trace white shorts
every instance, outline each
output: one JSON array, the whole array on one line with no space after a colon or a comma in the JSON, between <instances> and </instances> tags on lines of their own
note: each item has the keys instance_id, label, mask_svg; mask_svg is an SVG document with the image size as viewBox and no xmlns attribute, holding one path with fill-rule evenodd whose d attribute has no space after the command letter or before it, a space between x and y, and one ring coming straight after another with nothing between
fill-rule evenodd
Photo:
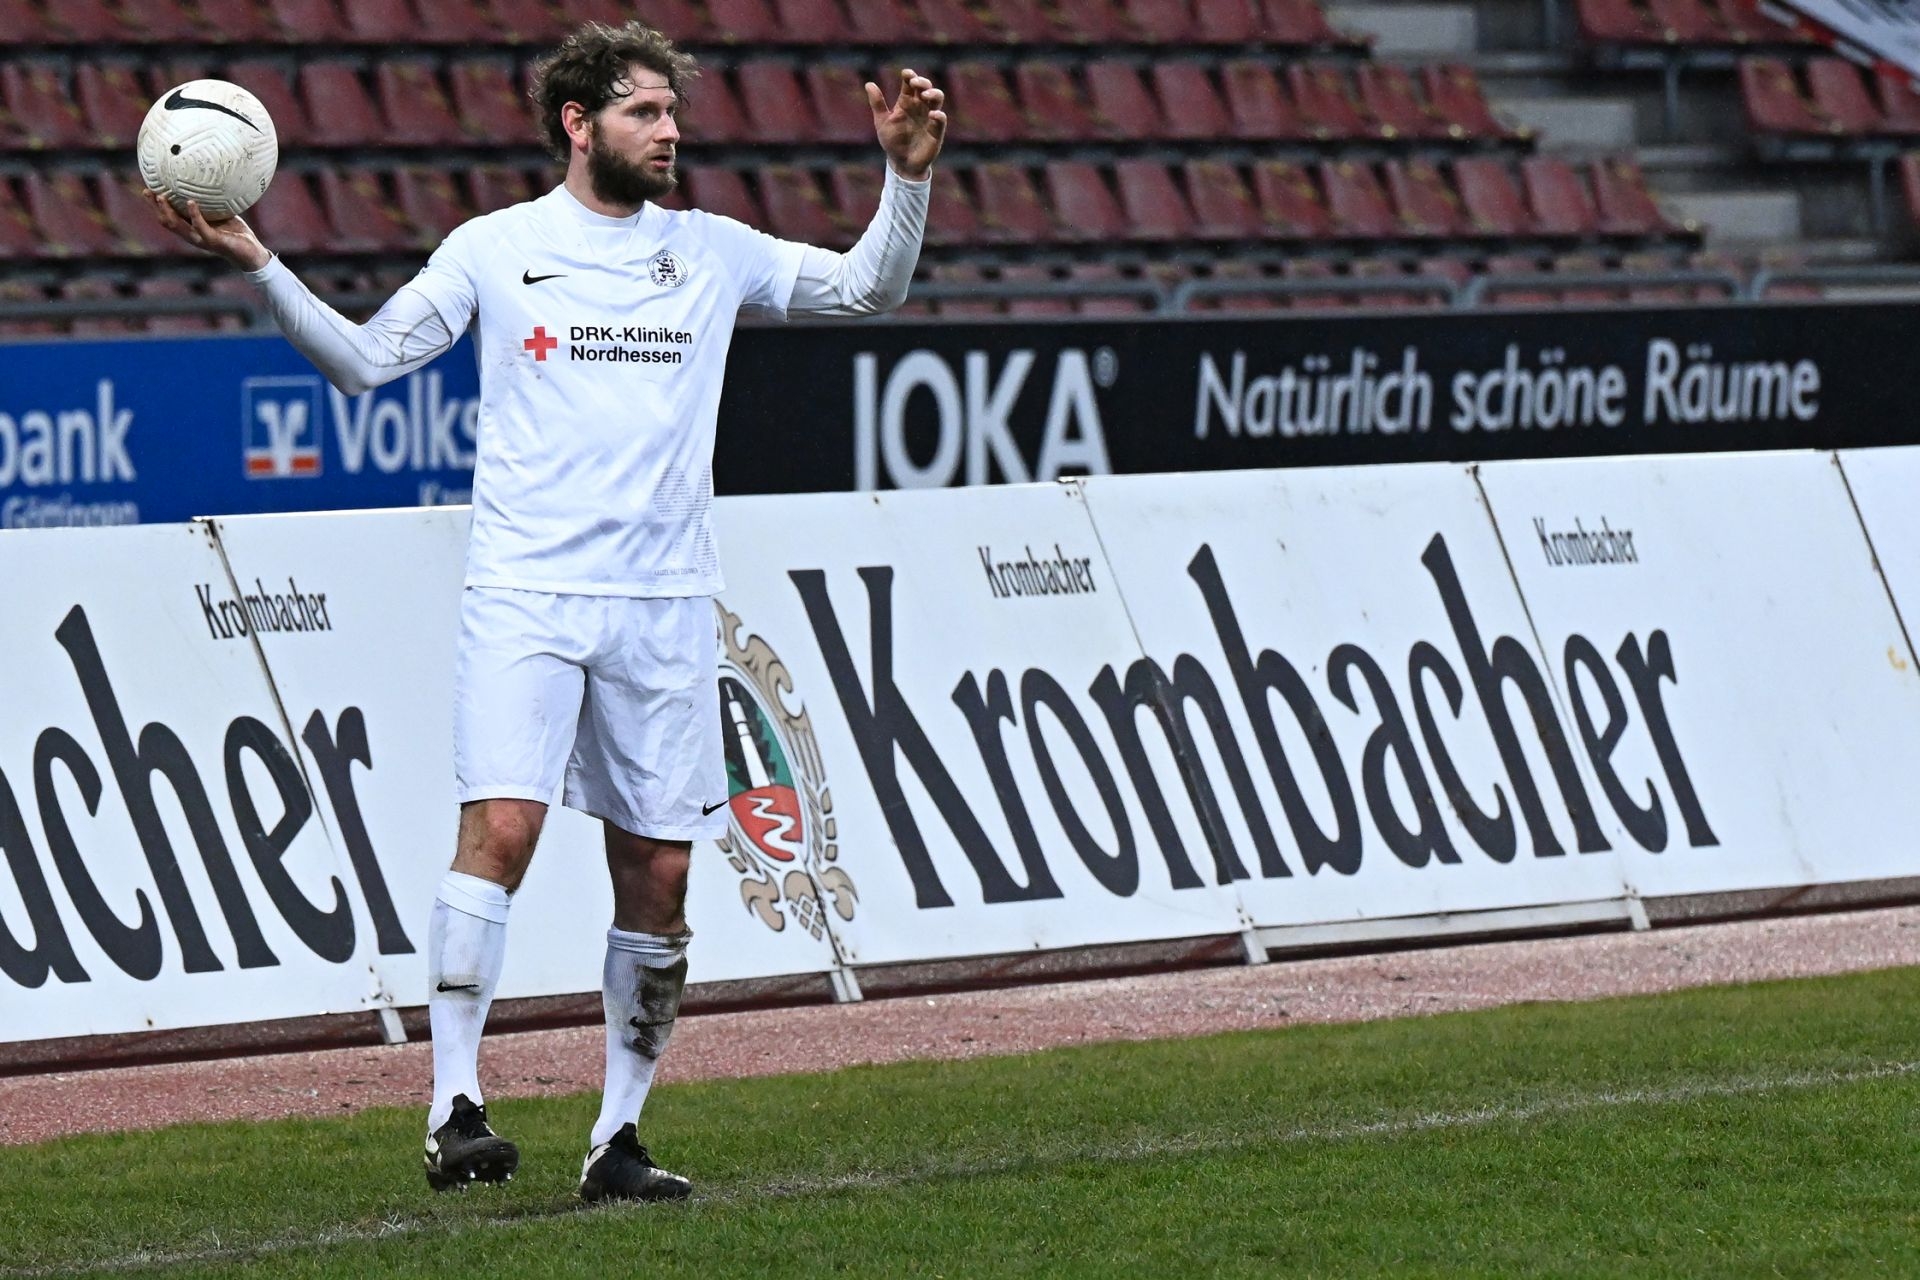
<instances>
[{"instance_id":1,"label":"white shorts","mask_svg":"<svg viewBox=\"0 0 1920 1280\"><path fill-rule=\"evenodd\" d=\"M655 598L573 595L469 586L462 593L461 631L455 678L454 755L458 801L513 797L550 803L564 779L563 802L629 832L657 839L714 838L726 832L728 792L721 743L717 685L718 643L714 611L708 597Z\"/></svg>"}]
</instances>

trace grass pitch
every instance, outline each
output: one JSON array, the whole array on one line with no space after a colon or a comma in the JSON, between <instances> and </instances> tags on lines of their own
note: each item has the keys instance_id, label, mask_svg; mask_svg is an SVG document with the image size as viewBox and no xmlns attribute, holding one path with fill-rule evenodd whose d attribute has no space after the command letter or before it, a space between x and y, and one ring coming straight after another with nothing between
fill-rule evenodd
<instances>
[{"instance_id":1,"label":"grass pitch","mask_svg":"<svg viewBox=\"0 0 1920 1280\"><path fill-rule=\"evenodd\" d=\"M521 1173L510 1186L435 1198L419 1175L420 1116L411 1111L253 1125L196 1126L0 1149L0 1277L104 1268L123 1274L570 1276L899 1275L1280 1275L1753 1276L1920 1275L1920 1166L1913 1120L1920 1095L1920 969L1575 1005L1534 1005L1402 1021L1056 1051L1022 1057L662 1088L648 1104L646 1134L663 1162L696 1178L691 1204L584 1209L571 1199L595 1098L496 1102L495 1125L523 1146Z\"/></svg>"}]
</instances>

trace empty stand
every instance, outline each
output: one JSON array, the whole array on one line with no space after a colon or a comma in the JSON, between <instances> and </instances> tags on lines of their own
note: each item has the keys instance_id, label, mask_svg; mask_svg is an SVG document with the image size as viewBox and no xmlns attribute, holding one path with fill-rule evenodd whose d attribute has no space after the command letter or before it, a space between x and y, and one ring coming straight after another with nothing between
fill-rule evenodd
<instances>
[{"instance_id":1,"label":"empty stand","mask_svg":"<svg viewBox=\"0 0 1920 1280\"><path fill-rule=\"evenodd\" d=\"M431 62L421 59L391 59L380 62L375 73L379 110L385 126L384 138L393 143L412 146L448 145L466 141L466 133Z\"/></svg>"},{"instance_id":2,"label":"empty stand","mask_svg":"<svg viewBox=\"0 0 1920 1280\"><path fill-rule=\"evenodd\" d=\"M490 144L525 144L535 139L535 123L527 104L514 88L512 63L503 58L469 58L455 60L448 68L453 110L464 131L473 141Z\"/></svg>"},{"instance_id":3,"label":"empty stand","mask_svg":"<svg viewBox=\"0 0 1920 1280\"><path fill-rule=\"evenodd\" d=\"M49 174L30 173L21 178L25 206L36 226L47 256L62 258L113 257L123 252L116 234L98 205L87 181L72 171L57 171Z\"/></svg>"},{"instance_id":4,"label":"empty stand","mask_svg":"<svg viewBox=\"0 0 1920 1280\"><path fill-rule=\"evenodd\" d=\"M1027 171L1017 166L996 162L978 166L972 170L982 241L999 243L1044 241L1053 238L1053 222Z\"/></svg>"},{"instance_id":5,"label":"empty stand","mask_svg":"<svg viewBox=\"0 0 1920 1280\"><path fill-rule=\"evenodd\" d=\"M1193 60L1158 62L1152 67L1152 81L1161 106L1164 124L1161 135L1191 141L1207 141L1227 135L1230 129L1228 112L1204 65Z\"/></svg>"},{"instance_id":6,"label":"empty stand","mask_svg":"<svg viewBox=\"0 0 1920 1280\"><path fill-rule=\"evenodd\" d=\"M1175 241L1189 238L1193 235L1194 215L1166 167L1157 161L1141 159L1122 159L1114 167L1114 177L1129 235L1136 240Z\"/></svg>"},{"instance_id":7,"label":"empty stand","mask_svg":"<svg viewBox=\"0 0 1920 1280\"><path fill-rule=\"evenodd\" d=\"M349 38L350 33L339 10L331 0L263 0L267 8L279 27L284 38L294 42L305 43L339 42Z\"/></svg>"},{"instance_id":8,"label":"empty stand","mask_svg":"<svg viewBox=\"0 0 1920 1280\"><path fill-rule=\"evenodd\" d=\"M84 149L93 145L92 133L73 98L61 69L52 63L32 61L0 61L0 96L4 97L5 109L15 121L20 139L28 149L62 151Z\"/></svg>"},{"instance_id":9,"label":"empty stand","mask_svg":"<svg viewBox=\"0 0 1920 1280\"><path fill-rule=\"evenodd\" d=\"M757 183L771 233L783 238L830 247L845 247L852 244L858 233L828 203L811 171L787 164L762 167L757 173Z\"/></svg>"},{"instance_id":10,"label":"empty stand","mask_svg":"<svg viewBox=\"0 0 1920 1280\"><path fill-rule=\"evenodd\" d=\"M695 208L735 219L756 227L765 227L765 219L742 174L734 170L707 168L687 172L683 179L689 204Z\"/></svg>"},{"instance_id":11,"label":"empty stand","mask_svg":"<svg viewBox=\"0 0 1920 1280\"><path fill-rule=\"evenodd\" d=\"M836 165L829 171L829 190L839 217L858 235L871 223L877 212L883 185L883 177L880 167L870 163Z\"/></svg>"},{"instance_id":12,"label":"empty stand","mask_svg":"<svg viewBox=\"0 0 1920 1280\"><path fill-rule=\"evenodd\" d=\"M1443 64L1421 67L1420 78L1430 110L1444 123L1449 137L1494 140L1524 140L1528 132L1508 125L1494 114L1476 74L1471 68L1460 64Z\"/></svg>"},{"instance_id":13,"label":"empty stand","mask_svg":"<svg viewBox=\"0 0 1920 1280\"><path fill-rule=\"evenodd\" d=\"M1268 235L1276 238L1308 240L1329 238L1333 233L1332 220L1325 203L1306 170L1290 161L1267 160L1255 163L1252 173L1254 190Z\"/></svg>"},{"instance_id":14,"label":"empty stand","mask_svg":"<svg viewBox=\"0 0 1920 1280\"><path fill-rule=\"evenodd\" d=\"M778 42L782 34L779 20L767 0L707 0L707 8L711 21L710 37L722 43L763 44Z\"/></svg>"},{"instance_id":15,"label":"empty stand","mask_svg":"<svg viewBox=\"0 0 1920 1280\"><path fill-rule=\"evenodd\" d=\"M1669 234L1677 229L1659 208L1647 186L1644 175L1637 161L1627 157L1612 157L1592 162L1590 172L1599 220L1599 229L1603 234L1619 236L1652 236Z\"/></svg>"},{"instance_id":16,"label":"empty stand","mask_svg":"<svg viewBox=\"0 0 1920 1280\"><path fill-rule=\"evenodd\" d=\"M863 42L872 44L901 45L922 43L924 37L917 19L900 0L845 0L851 28ZM890 98L893 86L889 85Z\"/></svg>"},{"instance_id":17,"label":"empty stand","mask_svg":"<svg viewBox=\"0 0 1920 1280\"><path fill-rule=\"evenodd\" d=\"M694 141L704 144L721 144L746 141L753 138L753 128L727 79L715 70L703 75L691 91L677 118L684 132Z\"/></svg>"},{"instance_id":18,"label":"empty stand","mask_svg":"<svg viewBox=\"0 0 1920 1280\"><path fill-rule=\"evenodd\" d=\"M416 166L400 169L394 175L395 191L399 208L408 224L414 228L423 244L437 244L474 214L466 204L451 173L442 170Z\"/></svg>"},{"instance_id":19,"label":"empty stand","mask_svg":"<svg viewBox=\"0 0 1920 1280\"><path fill-rule=\"evenodd\" d=\"M1516 238L1530 234L1533 229L1525 201L1503 162L1489 157L1466 157L1453 162L1455 185L1467 214L1469 228L1477 235Z\"/></svg>"},{"instance_id":20,"label":"empty stand","mask_svg":"<svg viewBox=\"0 0 1920 1280\"><path fill-rule=\"evenodd\" d=\"M309 176L303 173L281 171L276 177L261 200L246 216L263 243L276 252L296 254L330 250L332 237L325 216L314 196Z\"/></svg>"},{"instance_id":21,"label":"empty stand","mask_svg":"<svg viewBox=\"0 0 1920 1280\"><path fill-rule=\"evenodd\" d=\"M766 142L794 142L819 140L821 127L794 67L784 62L770 59L750 59L738 64L736 81L743 109L754 139Z\"/></svg>"},{"instance_id":22,"label":"empty stand","mask_svg":"<svg viewBox=\"0 0 1920 1280\"><path fill-rule=\"evenodd\" d=\"M467 177L473 208L477 214L490 213L530 199L535 193L525 171L508 166L496 165L480 165L467 170Z\"/></svg>"},{"instance_id":23,"label":"empty stand","mask_svg":"<svg viewBox=\"0 0 1920 1280\"><path fill-rule=\"evenodd\" d=\"M1368 63L1355 68L1355 77L1360 103L1373 119L1402 137L1412 139L1442 139L1451 135L1448 124L1430 110L1417 91L1409 70L1402 66L1385 63Z\"/></svg>"},{"instance_id":24,"label":"empty stand","mask_svg":"<svg viewBox=\"0 0 1920 1280\"><path fill-rule=\"evenodd\" d=\"M1383 165L1386 186L1399 222L1409 234L1422 237L1452 237L1464 233L1464 212L1457 197L1435 164L1418 158L1404 161L1391 159Z\"/></svg>"},{"instance_id":25,"label":"empty stand","mask_svg":"<svg viewBox=\"0 0 1920 1280\"><path fill-rule=\"evenodd\" d=\"M94 145L114 149L126 149L132 146L150 103L148 90L139 82L131 65L117 63L104 65L82 64L75 68L74 79L75 96Z\"/></svg>"},{"instance_id":26,"label":"empty stand","mask_svg":"<svg viewBox=\"0 0 1920 1280\"><path fill-rule=\"evenodd\" d=\"M1227 62L1221 67L1230 122L1227 133L1236 138L1263 141L1296 140L1307 138L1307 128L1284 93L1272 68L1262 61L1242 59Z\"/></svg>"},{"instance_id":27,"label":"empty stand","mask_svg":"<svg viewBox=\"0 0 1920 1280\"><path fill-rule=\"evenodd\" d=\"M381 137L385 126L373 101L353 64L341 61L324 60L304 63L298 70L297 81L308 124L308 139L311 144L322 146L350 146L371 144Z\"/></svg>"},{"instance_id":28,"label":"empty stand","mask_svg":"<svg viewBox=\"0 0 1920 1280\"><path fill-rule=\"evenodd\" d=\"M421 37L421 22L413 7L412 0L338 0L349 38L365 43L387 45L413 42Z\"/></svg>"},{"instance_id":29,"label":"empty stand","mask_svg":"<svg viewBox=\"0 0 1920 1280\"><path fill-rule=\"evenodd\" d=\"M1262 235L1261 216L1239 171L1234 165L1219 160L1192 160L1183 166L1187 189L1195 217L1193 234L1202 239L1225 240L1252 239Z\"/></svg>"},{"instance_id":30,"label":"empty stand","mask_svg":"<svg viewBox=\"0 0 1920 1280\"><path fill-rule=\"evenodd\" d=\"M1757 132L1790 136L1831 136L1830 122L1818 113L1803 96L1788 64L1780 59L1768 57L1749 57L1741 60L1738 71L1743 106L1750 124Z\"/></svg>"},{"instance_id":31,"label":"empty stand","mask_svg":"<svg viewBox=\"0 0 1920 1280\"><path fill-rule=\"evenodd\" d=\"M835 0L774 0L773 10L783 38L794 43L844 44L855 42L857 35L848 24L845 14Z\"/></svg>"},{"instance_id":32,"label":"empty stand","mask_svg":"<svg viewBox=\"0 0 1920 1280\"><path fill-rule=\"evenodd\" d=\"M1027 126L1018 104L1001 71L989 63L962 60L949 65L946 77L950 96L955 105L956 128L964 129L966 137L983 143L1008 142L1026 137Z\"/></svg>"},{"instance_id":33,"label":"empty stand","mask_svg":"<svg viewBox=\"0 0 1920 1280\"><path fill-rule=\"evenodd\" d=\"M288 65L278 60L250 59L233 61L226 69L226 78L246 88L260 100L274 122L278 141L283 151L308 145L313 141L306 109L294 91ZM177 83L194 77L181 76L169 82Z\"/></svg>"},{"instance_id":34,"label":"empty stand","mask_svg":"<svg viewBox=\"0 0 1920 1280\"><path fill-rule=\"evenodd\" d=\"M1084 71L1094 130L1102 137L1118 140L1162 137L1163 120L1161 110L1136 65L1117 59L1098 59L1088 63Z\"/></svg>"},{"instance_id":35,"label":"empty stand","mask_svg":"<svg viewBox=\"0 0 1920 1280\"><path fill-rule=\"evenodd\" d=\"M17 188L17 180L0 173L0 261L19 261L46 255L46 246L27 211Z\"/></svg>"},{"instance_id":36,"label":"empty stand","mask_svg":"<svg viewBox=\"0 0 1920 1280\"><path fill-rule=\"evenodd\" d=\"M868 79L860 71L845 65L820 63L808 65L805 74L805 87L816 124L818 141L847 145L872 145L875 139L874 125L863 87Z\"/></svg>"},{"instance_id":37,"label":"empty stand","mask_svg":"<svg viewBox=\"0 0 1920 1280\"><path fill-rule=\"evenodd\" d=\"M1833 132L1866 137L1884 132L1882 119L1856 66L1845 58L1824 57L1811 59L1804 65L1811 105Z\"/></svg>"},{"instance_id":38,"label":"empty stand","mask_svg":"<svg viewBox=\"0 0 1920 1280\"><path fill-rule=\"evenodd\" d=\"M1049 201L1056 221L1055 236L1064 240L1096 242L1123 239L1129 235L1128 222L1117 199L1098 168L1090 163L1075 161L1053 161L1046 166L1045 178Z\"/></svg>"},{"instance_id":39,"label":"empty stand","mask_svg":"<svg viewBox=\"0 0 1920 1280\"><path fill-rule=\"evenodd\" d=\"M1536 230L1549 236L1582 237L1597 235L1599 229L1599 215L1585 182L1571 164L1557 157L1533 156L1522 162L1521 175Z\"/></svg>"},{"instance_id":40,"label":"empty stand","mask_svg":"<svg viewBox=\"0 0 1920 1280\"><path fill-rule=\"evenodd\" d=\"M318 176L321 204L334 233L328 247L344 252L378 252L432 247L438 238L409 225L371 171L325 169Z\"/></svg>"},{"instance_id":41,"label":"empty stand","mask_svg":"<svg viewBox=\"0 0 1920 1280\"><path fill-rule=\"evenodd\" d=\"M1401 235L1402 228L1378 180L1368 165L1356 161L1343 160L1321 163L1320 175L1335 234L1343 238L1386 239Z\"/></svg>"},{"instance_id":42,"label":"empty stand","mask_svg":"<svg viewBox=\"0 0 1920 1280\"><path fill-rule=\"evenodd\" d=\"M1022 62L1015 70L1015 82L1025 122L1024 137L1033 139L1069 141L1094 137L1099 131L1086 103L1087 95L1074 81L1066 65L1051 61Z\"/></svg>"},{"instance_id":43,"label":"empty stand","mask_svg":"<svg viewBox=\"0 0 1920 1280\"><path fill-rule=\"evenodd\" d=\"M144 188L136 173L116 172L102 175L96 184L102 214L119 241L122 252L136 257L168 257L188 255L194 251L160 224L152 208L140 193Z\"/></svg>"},{"instance_id":44,"label":"empty stand","mask_svg":"<svg viewBox=\"0 0 1920 1280\"><path fill-rule=\"evenodd\" d=\"M1366 119L1354 99L1342 68L1324 63L1293 63L1285 69L1287 88L1310 135L1322 139L1357 139L1390 136L1392 132L1384 126Z\"/></svg>"},{"instance_id":45,"label":"empty stand","mask_svg":"<svg viewBox=\"0 0 1920 1280\"><path fill-rule=\"evenodd\" d=\"M984 238L981 220L970 192L958 169L945 165L937 165L934 170L926 237L927 244L938 247L979 243Z\"/></svg>"}]
</instances>

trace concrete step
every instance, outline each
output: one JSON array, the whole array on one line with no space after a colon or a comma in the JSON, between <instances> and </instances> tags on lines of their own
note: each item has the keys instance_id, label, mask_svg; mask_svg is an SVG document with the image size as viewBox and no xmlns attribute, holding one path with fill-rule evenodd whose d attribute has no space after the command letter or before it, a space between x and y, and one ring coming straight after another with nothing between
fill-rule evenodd
<instances>
[{"instance_id":1,"label":"concrete step","mask_svg":"<svg viewBox=\"0 0 1920 1280\"><path fill-rule=\"evenodd\" d=\"M1747 191L1697 191L1661 194L1660 203L1673 217L1694 220L1705 226L1707 247L1752 251L1761 248L1781 246L1801 238L1801 210L1799 198L1791 193Z\"/></svg>"},{"instance_id":2,"label":"concrete step","mask_svg":"<svg viewBox=\"0 0 1920 1280\"><path fill-rule=\"evenodd\" d=\"M1474 9L1466 4L1359 4L1329 4L1326 12L1335 28L1374 37L1374 53L1387 58L1429 57L1459 57L1473 53L1478 48L1478 29Z\"/></svg>"},{"instance_id":3,"label":"concrete step","mask_svg":"<svg viewBox=\"0 0 1920 1280\"><path fill-rule=\"evenodd\" d=\"M1631 150L1636 143L1635 112L1631 101L1610 97L1520 97L1491 94L1488 101L1507 120L1533 128L1545 148L1610 151Z\"/></svg>"}]
</instances>

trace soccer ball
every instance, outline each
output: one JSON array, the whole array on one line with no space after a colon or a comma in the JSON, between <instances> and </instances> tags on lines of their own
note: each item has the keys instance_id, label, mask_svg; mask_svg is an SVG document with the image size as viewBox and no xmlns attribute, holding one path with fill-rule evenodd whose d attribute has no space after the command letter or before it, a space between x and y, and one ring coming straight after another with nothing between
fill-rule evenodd
<instances>
[{"instance_id":1,"label":"soccer ball","mask_svg":"<svg viewBox=\"0 0 1920 1280\"><path fill-rule=\"evenodd\" d=\"M207 221L224 220L257 203L273 177L278 161L277 132L263 104L244 87L215 78L185 82L162 96L147 113L137 136L136 152L141 178L147 187L163 195L184 215L188 200L197 201Z\"/></svg>"}]
</instances>

